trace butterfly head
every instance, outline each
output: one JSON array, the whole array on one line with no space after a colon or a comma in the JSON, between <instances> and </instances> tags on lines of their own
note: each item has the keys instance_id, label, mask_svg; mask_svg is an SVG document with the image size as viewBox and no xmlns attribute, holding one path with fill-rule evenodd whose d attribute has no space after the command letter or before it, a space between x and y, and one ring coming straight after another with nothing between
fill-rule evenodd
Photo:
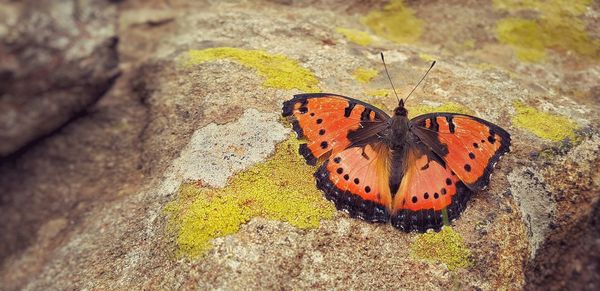
<instances>
[{"instance_id":1,"label":"butterfly head","mask_svg":"<svg viewBox=\"0 0 600 291\"><path fill-rule=\"evenodd\" d=\"M398 107L395 108L394 113L395 116L402 116L406 117L407 115L407 111L405 107L404 106L404 99L400 99L399 102Z\"/></svg>"},{"instance_id":2,"label":"butterfly head","mask_svg":"<svg viewBox=\"0 0 600 291\"><path fill-rule=\"evenodd\" d=\"M436 63L436 61L433 61L431 65L427 71L419 81L417 84L407 96L405 99L403 99L399 98L394 86L391 78L387 69L387 65L386 65L384 57L383 52L379 55L381 55L382 63L383 63L386 74L389 80L395 95L399 102L398 107L395 108L394 112L394 116L396 116L407 117L407 113L408 113L405 107L404 108L405 101L407 101L411 95L419 85L425 78L434 66Z\"/></svg>"}]
</instances>

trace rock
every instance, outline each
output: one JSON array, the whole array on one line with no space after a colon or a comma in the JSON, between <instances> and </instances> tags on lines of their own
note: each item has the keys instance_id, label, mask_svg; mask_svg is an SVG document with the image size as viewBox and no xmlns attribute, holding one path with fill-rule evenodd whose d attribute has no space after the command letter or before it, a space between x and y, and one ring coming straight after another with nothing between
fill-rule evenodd
<instances>
[{"instance_id":1,"label":"rock","mask_svg":"<svg viewBox=\"0 0 600 291\"><path fill-rule=\"evenodd\" d=\"M545 1L473 3L393 0L389 2L337 1L268 1L242 5L229 2L199 3L192 1L127 1L106 8L119 10L119 55L123 71L112 89L84 115L42 141L0 162L0 231L4 244L0 245L0 280L8 290L67 289L343 289L598 289L598 215L600 192L600 137L598 113L598 26L593 26L599 7L582 1L559 12ZM511 152L498 163L488 189L475 194L460 217L438 233L403 233L386 224L374 224L351 218L331 206L314 187L310 166L294 164L297 143L288 134L290 125L279 117L282 102L303 91L325 91L355 97L389 111L397 104L378 56L383 50L398 95L407 95L434 59L439 62L407 104L411 116L433 111L451 111L476 115L502 126L512 134Z\"/></svg>"},{"instance_id":2,"label":"rock","mask_svg":"<svg viewBox=\"0 0 600 291\"><path fill-rule=\"evenodd\" d=\"M100 98L110 87L118 72L117 36L116 31L116 7L108 1L54 1L50 2L25 1L21 2L7 2L0 4L3 16L0 21L0 131L0 157L7 156L33 141L54 131L76 116Z\"/></svg>"}]
</instances>

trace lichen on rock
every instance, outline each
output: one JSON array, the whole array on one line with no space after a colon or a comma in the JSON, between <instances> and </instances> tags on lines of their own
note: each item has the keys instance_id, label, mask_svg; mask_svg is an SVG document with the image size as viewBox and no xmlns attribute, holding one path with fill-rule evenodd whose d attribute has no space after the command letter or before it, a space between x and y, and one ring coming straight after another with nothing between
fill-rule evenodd
<instances>
[{"instance_id":1,"label":"lichen on rock","mask_svg":"<svg viewBox=\"0 0 600 291\"><path fill-rule=\"evenodd\" d=\"M386 97L390 96L390 89L383 89L379 88L381 89L373 89L367 90L364 92L366 96L381 97Z\"/></svg>"},{"instance_id":2,"label":"lichen on rock","mask_svg":"<svg viewBox=\"0 0 600 291\"><path fill-rule=\"evenodd\" d=\"M408 105L408 112L410 118L420 115L428 113L441 112L456 113L472 115L473 111L467 107L454 102L448 102L438 105L430 105L422 104L414 106Z\"/></svg>"},{"instance_id":3,"label":"lichen on rock","mask_svg":"<svg viewBox=\"0 0 600 291\"><path fill-rule=\"evenodd\" d=\"M566 139L574 140L576 138L575 131L578 127L577 123L576 123L567 117L540 111L519 101L516 101L512 103L517 113L513 116L512 121L513 124L518 127L526 130L541 138L556 142Z\"/></svg>"},{"instance_id":4,"label":"lichen on rock","mask_svg":"<svg viewBox=\"0 0 600 291\"><path fill-rule=\"evenodd\" d=\"M190 50L183 54L179 59L180 64L187 67L197 65L205 62L223 59L233 60L245 66L256 70L258 74L265 78L262 86L283 89L297 89L308 92L319 92L318 80L310 70L301 66L298 62L280 54L270 54L261 50L248 50L239 48L225 47L219 47L200 50Z\"/></svg>"},{"instance_id":5,"label":"lichen on rock","mask_svg":"<svg viewBox=\"0 0 600 291\"><path fill-rule=\"evenodd\" d=\"M454 270L458 268L467 268L471 265L470 258L470 249L466 246L462 237L450 227L446 226L439 232L430 232L419 235L411 245L411 256L419 260L423 260L431 262L442 263L446 264L449 270Z\"/></svg>"},{"instance_id":6,"label":"lichen on rock","mask_svg":"<svg viewBox=\"0 0 600 291\"><path fill-rule=\"evenodd\" d=\"M407 43L417 41L422 33L423 27L423 21L415 16L413 10L405 6L402 0L392 0L381 10L376 10L372 11L361 19L362 23L368 26L378 35L387 39L400 43Z\"/></svg>"},{"instance_id":7,"label":"lichen on rock","mask_svg":"<svg viewBox=\"0 0 600 291\"><path fill-rule=\"evenodd\" d=\"M346 28L338 27L335 31L340 34L341 34L347 39L352 42L362 46L367 46L373 43L374 41L373 37L369 33L362 31L359 30Z\"/></svg>"},{"instance_id":8,"label":"lichen on rock","mask_svg":"<svg viewBox=\"0 0 600 291\"><path fill-rule=\"evenodd\" d=\"M371 68L360 67L356 68L352 74L355 79L359 82L365 84L369 82L378 75L378 71Z\"/></svg>"},{"instance_id":9,"label":"lichen on rock","mask_svg":"<svg viewBox=\"0 0 600 291\"><path fill-rule=\"evenodd\" d=\"M498 21L496 31L498 39L503 43L510 45L515 51L517 57L522 61L533 62L543 61L546 57L546 48L556 48L573 51L582 56L598 59L598 52L600 48L600 41L590 37L586 31L586 23L580 17L592 2L591 0L566 1L562 0L543 1L529 0L525 1L505 0L494 0L494 5L496 9L512 12L529 11L536 11L540 16L532 19L519 17L507 17Z\"/></svg>"},{"instance_id":10,"label":"lichen on rock","mask_svg":"<svg viewBox=\"0 0 600 291\"><path fill-rule=\"evenodd\" d=\"M297 152L298 142L294 137L278 145L274 156L232 177L225 188L213 188L199 187L193 183L183 184L179 190L177 199L166 206L165 211L169 218L169 228L175 234L178 247L178 254L191 257L198 257L211 248L211 240L237 232L242 224L257 216L287 222L298 228L317 228L322 219L331 219L335 210L332 204L325 200L321 192L317 190L312 179L313 168L307 165Z\"/></svg>"}]
</instances>

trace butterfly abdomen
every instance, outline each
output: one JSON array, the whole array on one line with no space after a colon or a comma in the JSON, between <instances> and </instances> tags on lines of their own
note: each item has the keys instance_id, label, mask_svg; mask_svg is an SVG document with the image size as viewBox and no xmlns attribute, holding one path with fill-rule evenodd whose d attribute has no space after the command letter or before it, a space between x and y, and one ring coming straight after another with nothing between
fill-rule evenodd
<instances>
[{"instance_id":1,"label":"butterfly abdomen","mask_svg":"<svg viewBox=\"0 0 600 291\"><path fill-rule=\"evenodd\" d=\"M389 180L389 184L390 192L393 197L398 190L406 167L404 164L406 152L405 148L399 148L401 149L392 150L391 166Z\"/></svg>"}]
</instances>

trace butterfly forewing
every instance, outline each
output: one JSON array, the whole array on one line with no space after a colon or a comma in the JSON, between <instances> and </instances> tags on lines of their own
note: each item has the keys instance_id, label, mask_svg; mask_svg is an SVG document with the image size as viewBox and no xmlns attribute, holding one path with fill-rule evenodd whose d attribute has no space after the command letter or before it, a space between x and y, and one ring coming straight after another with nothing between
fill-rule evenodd
<instances>
[{"instance_id":1,"label":"butterfly forewing","mask_svg":"<svg viewBox=\"0 0 600 291\"><path fill-rule=\"evenodd\" d=\"M335 154L353 145L362 145L377 140L378 128L383 129L389 116L382 111L363 102L343 96L331 94L305 94L296 96L291 100L284 102L282 115L289 118L299 138L303 138L308 142L300 147L300 152L305 158L309 164L315 165L319 158L326 157L331 154Z\"/></svg>"},{"instance_id":2,"label":"butterfly forewing","mask_svg":"<svg viewBox=\"0 0 600 291\"><path fill-rule=\"evenodd\" d=\"M448 113L433 113L419 116L411 120L411 131L434 152L443 159L446 163L467 186L474 190L483 190L488 184L491 173L495 164L503 154L509 151L510 141L510 135L503 129L487 121L472 116Z\"/></svg>"}]
</instances>

